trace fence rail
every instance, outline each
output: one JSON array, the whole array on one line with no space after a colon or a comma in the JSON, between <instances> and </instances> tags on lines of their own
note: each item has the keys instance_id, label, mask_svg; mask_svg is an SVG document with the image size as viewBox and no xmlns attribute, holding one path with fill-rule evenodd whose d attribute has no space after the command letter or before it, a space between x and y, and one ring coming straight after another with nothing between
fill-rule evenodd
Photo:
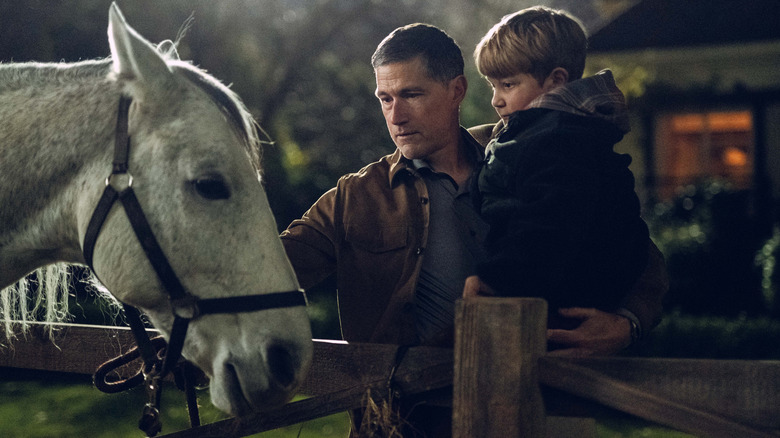
<instances>
[{"instance_id":1,"label":"fence rail","mask_svg":"<svg viewBox=\"0 0 780 438\"><path fill-rule=\"evenodd\" d=\"M404 396L453 404L454 431L465 430L468 424L459 412L481 406L499 409L501 416L475 413L469 426L488 431L479 436L500 436L521 435L511 430L533 430L526 436L543 437L546 415L579 416L606 407L700 436L780 438L780 361L762 361L678 359L602 358L578 359L543 356L544 352L524 353L515 346L540 343L539 321L530 317L523 299L514 299L502 304L500 314L494 307L496 302L477 299L459 308L456 338L464 336L471 341L457 340L455 349L411 347L393 374L392 389ZM388 381L397 351L395 345L361 344L315 340L313 367L300 392L311 397L288 404L274 411L227 419L195 428L167 434L166 438L197 437L241 437L360 407L369 391L375 400L387 397L391 387ZM0 366L91 375L100 363L133 347L132 335L126 328L61 324L34 324L29 333L0 349ZM536 377L523 391L540 390L539 404L513 401L511 397L524 396L511 391L518 386L509 383L519 375ZM524 321L533 326L527 333L508 334L506 323L522 326ZM502 368L501 363L512 364L529 355L524 372L515 365ZM486 368L490 363L498 365L497 369ZM459 385L473 385L468 391ZM53 341L47 333L52 328Z\"/></svg>"}]
</instances>

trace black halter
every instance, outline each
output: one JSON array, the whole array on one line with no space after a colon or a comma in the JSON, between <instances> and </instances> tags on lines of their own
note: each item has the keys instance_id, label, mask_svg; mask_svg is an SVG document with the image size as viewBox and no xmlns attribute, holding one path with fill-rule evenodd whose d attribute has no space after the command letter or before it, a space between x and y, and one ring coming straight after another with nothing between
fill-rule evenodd
<instances>
[{"instance_id":1,"label":"black halter","mask_svg":"<svg viewBox=\"0 0 780 438\"><path fill-rule=\"evenodd\" d=\"M157 353L146 332L138 310L130 305L123 304L128 321L144 361L147 381L153 379L150 385L158 386L158 380L166 376L179 362L189 322L202 315L213 314L249 312L277 308L306 306L305 296L301 290L244 296L202 299L190 294L180 282L153 233L134 192L132 175L128 172L129 164L130 137L128 131L129 108L132 101L129 97L121 96L116 128L113 169L106 181L104 192L95 209L88 225L84 241L83 253L86 263L94 272L93 261L94 249L103 224L115 201L120 201L139 242L169 297L174 317L174 321L169 341L161 367L157 363Z\"/></svg>"}]
</instances>

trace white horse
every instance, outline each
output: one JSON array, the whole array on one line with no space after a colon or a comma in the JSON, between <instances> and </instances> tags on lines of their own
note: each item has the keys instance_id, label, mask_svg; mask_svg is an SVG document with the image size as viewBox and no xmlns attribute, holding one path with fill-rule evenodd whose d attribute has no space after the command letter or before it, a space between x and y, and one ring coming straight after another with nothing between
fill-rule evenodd
<instances>
[{"instance_id":1,"label":"white horse","mask_svg":"<svg viewBox=\"0 0 780 438\"><path fill-rule=\"evenodd\" d=\"M109 11L110 59L69 64L0 64L0 288L10 287L34 269L53 263L85 264L84 248L88 225L111 172L120 100L132 101L126 123L131 141L129 162L132 186L155 237L187 293L199 300L299 290L297 279L287 259L260 180L258 140L252 117L232 92L204 72L172 56L166 56L130 28L115 4ZM312 351L310 325L303 305L265 310L201 315L191 320L183 346L183 355L211 377L210 391L213 405L235 416L284 404L294 393L310 366ZM95 241L92 262L94 273L117 300L141 309L166 338L170 336L176 309L138 241L121 204L113 203ZM25 316L29 306L18 290L5 289L0 305L0 318ZM50 285L49 301L64 300L63 293ZM49 303L49 316L62 314L62 309ZM63 280L55 271L53 284Z\"/></svg>"}]
</instances>

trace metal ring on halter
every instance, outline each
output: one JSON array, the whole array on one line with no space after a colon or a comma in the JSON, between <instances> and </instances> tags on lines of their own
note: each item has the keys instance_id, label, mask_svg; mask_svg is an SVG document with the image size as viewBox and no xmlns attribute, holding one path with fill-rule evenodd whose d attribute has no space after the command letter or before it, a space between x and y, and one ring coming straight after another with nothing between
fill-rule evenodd
<instances>
[{"instance_id":1,"label":"metal ring on halter","mask_svg":"<svg viewBox=\"0 0 780 438\"><path fill-rule=\"evenodd\" d=\"M107 187L111 187L118 192L126 189L132 187L133 183L133 176L128 172L123 173L113 173L106 178L105 183ZM120 178L125 178L127 181L120 181ZM127 184L119 185L120 182L124 182Z\"/></svg>"},{"instance_id":2,"label":"metal ring on halter","mask_svg":"<svg viewBox=\"0 0 780 438\"><path fill-rule=\"evenodd\" d=\"M197 318L201 313L198 303L199 299L192 295L188 294L182 297L174 299L170 299L173 314L177 317L190 320Z\"/></svg>"}]
</instances>

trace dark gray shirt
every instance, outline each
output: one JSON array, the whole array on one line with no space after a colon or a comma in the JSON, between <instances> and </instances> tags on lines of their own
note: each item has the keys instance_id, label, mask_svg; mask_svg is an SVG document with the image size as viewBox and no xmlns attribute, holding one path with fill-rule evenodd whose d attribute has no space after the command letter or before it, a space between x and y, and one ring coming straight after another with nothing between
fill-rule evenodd
<instances>
[{"instance_id":1,"label":"dark gray shirt","mask_svg":"<svg viewBox=\"0 0 780 438\"><path fill-rule=\"evenodd\" d=\"M414 164L425 182L428 190L430 207L430 219L428 240L420 276L416 288L415 305L416 328L421 343L434 339L450 336L454 323L454 303L462 294L465 278L470 275L474 274L477 261L484 259L483 242L489 228L475 209L469 192L471 183L471 179L459 188L452 178L445 174L435 172L422 161L414 160Z\"/></svg>"}]
</instances>

